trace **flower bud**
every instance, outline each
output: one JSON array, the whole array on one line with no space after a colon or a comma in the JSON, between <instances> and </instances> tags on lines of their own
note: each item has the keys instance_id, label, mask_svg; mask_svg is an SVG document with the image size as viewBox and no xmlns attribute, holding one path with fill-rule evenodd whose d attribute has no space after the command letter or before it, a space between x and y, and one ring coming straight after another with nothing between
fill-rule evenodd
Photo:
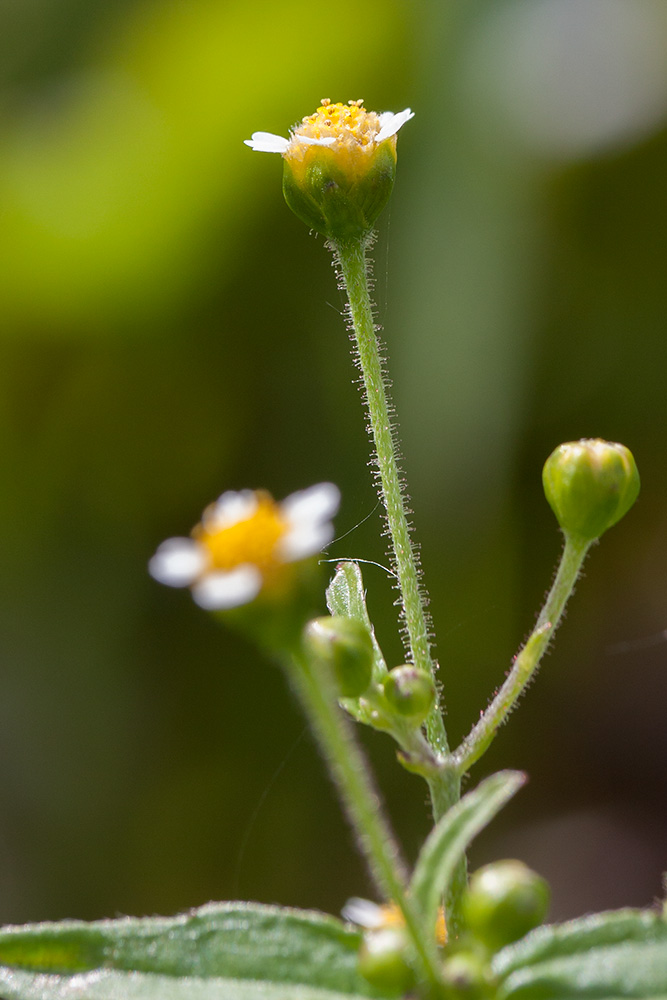
<instances>
[{"instance_id":1,"label":"flower bud","mask_svg":"<svg viewBox=\"0 0 667 1000\"><path fill-rule=\"evenodd\" d=\"M394 927L370 931L365 935L358 957L359 971L370 984L387 996L402 996L410 989L414 982L414 974L406 959L407 942L405 932L402 928Z\"/></svg>"},{"instance_id":2,"label":"flower bud","mask_svg":"<svg viewBox=\"0 0 667 1000\"><path fill-rule=\"evenodd\" d=\"M492 973L488 965L476 953L463 951L452 956L445 961L442 968L444 982L459 1000L489 1000L496 995Z\"/></svg>"},{"instance_id":3,"label":"flower bud","mask_svg":"<svg viewBox=\"0 0 667 1000\"><path fill-rule=\"evenodd\" d=\"M600 439L582 439L581 441L562 444L548 457L543 470L543 484L546 497L565 533L584 542L592 542L622 518L636 500L640 487L639 475L631 452L621 444L607 442Z\"/></svg>"},{"instance_id":4,"label":"flower bud","mask_svg":"<svg viewBox=\"0 0 667 1000\"><path fill-rule=\"evenodd\" d=\"M411 718L415 723L420 723L427 717L435 702L435 687L431 676L426 672L408 664L394 668L390 671L384 681L384 694L387 701L392 708L401 715Z\"/></svg>"},{"instance_id":5,"label":"flower bud","mask_svg":"<svg viewBox=\"0 0 667 1000\"><path fill-rule=\"evenodd\" d=\"M304 631L304 643L307 653L317 660L327 665L332 671L342 697L358 697L366 691L371 681L374 655L372 640L367 627L361 621L341 616L329 617L325 616L309 622Z\"/></svg>"},{"instance_id":6,"label":"flower bud","mask_svg":"<svg viewBox=\"0 0 667 1000\"><path fill-rule=\"evenodd\" d=\"M544 921L550 901L550 890L546 881L518 860L507 860L490 864L478 870L472 875L468 889L463 901L463 915L471 933L491 950L495 951L519 939Z\"/></svg>"}]
</instances>

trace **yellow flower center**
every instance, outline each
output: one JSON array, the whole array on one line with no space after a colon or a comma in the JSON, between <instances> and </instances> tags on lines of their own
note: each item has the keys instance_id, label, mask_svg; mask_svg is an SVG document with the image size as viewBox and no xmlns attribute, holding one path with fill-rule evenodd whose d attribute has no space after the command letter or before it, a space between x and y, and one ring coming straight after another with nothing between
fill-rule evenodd
<instances>
[{"instance_id":1,"label":"yellow flower center","mask_svg":"<svg viewBox=\"0 0 667 1000\"><path fill-rule=\"evenodd\" d=\"M229 571L243 564L252 564L265 575L276 569L281 562L278 552L278 543L288 528L279 508L268 493L256 492L257 506L253 513L244 519L216 530L206 527L206 519L193 530L193 537L207 549L212 569Z\"/></svg>"},{"instance_id":2,"label":"yellow flower center","mask_svg":"<svg viewBox=\"0 0 667 1000\"><path fill-rule=\"evenodd\" d=\"M377 148L375 139L380 130L380 121L377 113L365 111L362 100L333 104L326 97L313 115L304 117L301 123L294 131L294 138L284 155L293 169L304 168L314 161L324 161L333 156L336 162L352 179L366 172ZM326 146L307 144L298 141L300 136L315 139L335 139L336 141ZM386 140L394 150L397 137L393 136Z\"/></svg>"},{"instance_id":3,"label":"yellow flower center","mask_svg":"<svg viewBox=\"0 0 667 1000\"><path fill-rule=\"evenodd\" d=\"M400 927L404 926L405 921L398 905L392 902L381 906L383 927ZM444 909L440 907L438 913L436 925L436 941L438 945L443 946L447 943L447 933L445 920Z\"/></svg>"},{"instance_id":4,"label":"yellow flower center","mask_svg":"<svg viewBox=\"0 0 667 1000\"><path fill-rule=\"evenodd\" d=\"M317 139L334 138L338 141L351 145L367 146L373 142L380 129L379 116L373 112L367 112L363 106L363 100L352 101L345 105L341 103L332 104L326 97L313 115L304 117L300 126L295 130L295 134Z\"/></svg>"}]
</instances>

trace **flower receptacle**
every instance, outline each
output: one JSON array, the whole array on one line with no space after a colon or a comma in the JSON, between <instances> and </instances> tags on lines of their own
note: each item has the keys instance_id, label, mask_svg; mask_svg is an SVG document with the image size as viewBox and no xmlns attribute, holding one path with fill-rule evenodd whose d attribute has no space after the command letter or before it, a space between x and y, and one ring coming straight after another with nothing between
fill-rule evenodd
<instances>
[{"instance_id":1,"label":"flower receptacle","mask_svg":"<svg viewBox=\"0 0 667 1000\"><path fill-rule=\"evenodd\" d=\"M396 137L392 136L367 152L365 148L357 154L342 155L338 150L323 146L308 146L299 158L284 156L283 193L288 206L306 225L330 239L341 240L361 237L371 231L380 213L387 203L393 187L396 167Z\"/></svg>"},{"instance_id":2,"label":"flower receptacle","mask_svg":"<svg viewBox=\"0 0 667 1000\"><path fill-rule=\"evenodd\" d=\"M566 535L578 541L592 542L620 520L634 504L640 490L640 479L632 453L623 445L595 438L561 444L548 458L543 469L543 484L546 497Z\"/></svg>"}]
</instances>

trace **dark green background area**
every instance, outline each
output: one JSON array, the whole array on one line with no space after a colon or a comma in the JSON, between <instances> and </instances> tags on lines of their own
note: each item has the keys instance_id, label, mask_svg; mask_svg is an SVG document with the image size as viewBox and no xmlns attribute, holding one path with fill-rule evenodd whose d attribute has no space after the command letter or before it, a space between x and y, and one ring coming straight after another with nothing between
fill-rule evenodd
<instances>
[{"instance_id":1,"label":"dark green background area","mask_svg":"<svg viewBox=\"0 0 667 1000\"><path fill-rule=\"evenodd\" d=\"M376 247L375 293L388 354L416 534L422 550L452 737L461 738L500 681L533 621L559 553L559 534L539 486L542 462L559 442L589 435L621 441L633 449L644 482L637 507L593 551L558 640L522 706L471 780L502 766L527 769L531 783L473 849L474 865L502 856L520 856L553 882L555 918L622 904L651 904L667 864L667 515L665 372L667 368L667 136L659 121L633 138L576 157L539 155L522 144L474 91L484 67L468 56L495 3L392 0L342 0L318 13L304 0L183 0L89 4L76 0L26 0L1 14L0 265L0 531L2 538L0 632L0 921L176 912L211 899L245 898L338 911L348 896L373 893L318 756L279 671L195 607L187 593L160 587L147 576L146 563L160 540L189 531L205 505L225 489L265 487L277 497L326 479L338 483L344 497L329 555L387 562L340 296L326 250L286 209L280 193L281 159L251 152L241 141L257 129L283 133L321 100L365 99L368 108L417 111L399 136L399 175ZM423 786L396 766L386 737L362 733L408 855L413 858L429 826ZM393 592L382 569L367 566L368 604L387 659L402 662Z\"/></svg>"}]
</instances>

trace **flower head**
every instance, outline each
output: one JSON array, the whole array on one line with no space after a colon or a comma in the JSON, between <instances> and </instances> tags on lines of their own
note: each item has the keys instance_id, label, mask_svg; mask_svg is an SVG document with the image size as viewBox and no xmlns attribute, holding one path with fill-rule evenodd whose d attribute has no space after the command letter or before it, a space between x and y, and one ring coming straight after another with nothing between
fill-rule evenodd
<instances>
[{"instance_id":1,"label":"flower head","mask_svg":"<svg viewBox=\"0 0 667 1000\"><path fill-rule=\"evenodd\" d=\"M195 601L206 610L226 610L248 603L256 598L263 589L279 583L288 565L308 558L322 549L334 536L330 518L337 512L340 496L337 487L330 483L323 483L291 495L278 505L267 492L246 490L238 492L226 492L204 511L201 523L195 527L190 538L172 538L161 544L149 564L149 573L160 582L173 587L190 586Z\"/></svg>"},{"instance_id":2,"label":"flower head","mask_svg":"<svg viewBox=\"0 0 667 1000\"><path fill-rule=\"evenodd\" d=\"M344 919L368 931L378 931L393 928L402 928L405 923L403 916L398 906L393 902L380 905L369 900L357 897L352 897L347 902L341 912ZM443 947L447 940L444 910L440 908L437 919L436 928L436 942Z\"/></svg>"},{"instance_id":3,"label":"flower head","mask_svg":"<svg viewBox=\"0 0 667 1000\"><path fill-rule=\"evenodd\" d=\"M257 151L280 153L284 159L283 191L289 206L307 225L333 239L363 235L370 231L390 195L395 175L397 131L414 115L409 108L399 113L385 112L379 114L365 110L361 100L335 104L324 98L315 113L303 118L287 138L264 132L256 132L245 143Z\"/></svg>"}]
</instances>

